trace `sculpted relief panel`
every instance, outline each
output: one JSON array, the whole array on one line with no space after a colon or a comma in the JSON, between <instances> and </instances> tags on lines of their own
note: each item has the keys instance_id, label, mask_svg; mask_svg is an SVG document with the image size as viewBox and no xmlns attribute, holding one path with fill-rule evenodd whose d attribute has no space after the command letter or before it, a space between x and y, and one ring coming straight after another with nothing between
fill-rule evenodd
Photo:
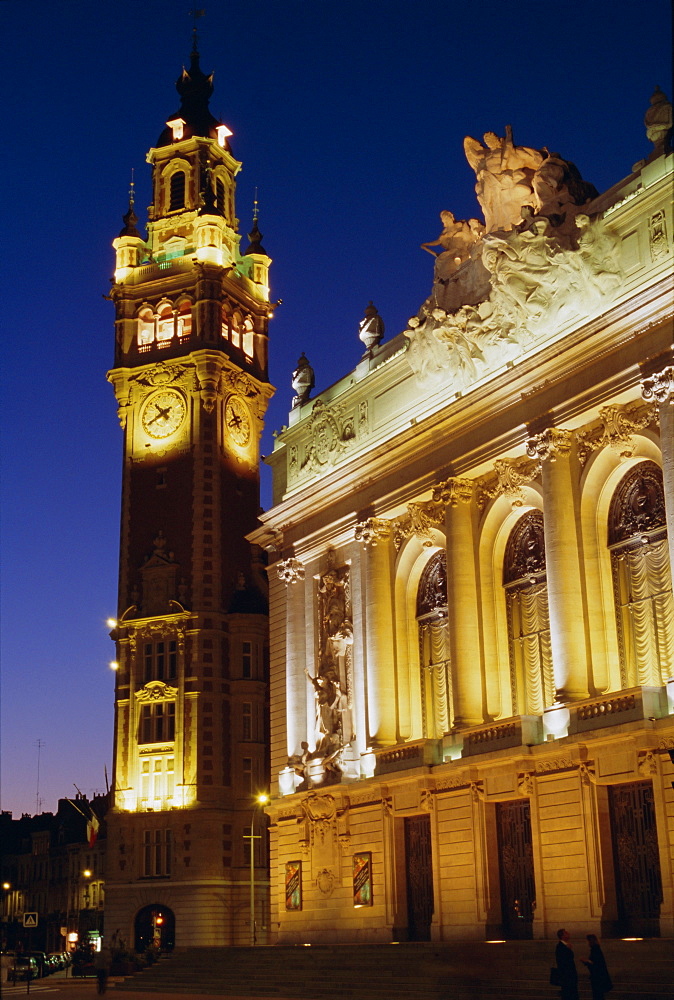
<instances>
[{"instance_id":1,"label":"sculpted relief panel","mask_svg":"<svg viewBox=\"0 0 674 1000\"><path fill-rule=\"evenodd\" d=\"M600 218L593 218L584 208L598 194L593 186L583 180L575 165L555 153L516 146L509 127L504 138L487 132L483 143L469 137L465 141L466 157L476 173L476 192L485 216L485 226L475 220L456 220L450 211L441 213L444 229L436 241L421 245L431 253L434 246L444 247L436 258L433 292L404 332L409 341L407 357L420 385L446 385L449 378L457 392L522 353L568 321L598 312L620 285L621 271L618 239Z\"/></svg>"}]
</instances>

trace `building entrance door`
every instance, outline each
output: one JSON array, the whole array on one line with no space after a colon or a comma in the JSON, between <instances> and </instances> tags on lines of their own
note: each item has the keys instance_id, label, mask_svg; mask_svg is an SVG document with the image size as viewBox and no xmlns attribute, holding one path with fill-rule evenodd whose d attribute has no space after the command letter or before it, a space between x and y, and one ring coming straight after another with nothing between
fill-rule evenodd
<instances>
[{"instance_id":1,"label":"building entrance door","mask_svg":"<svg viewBox=\"0 0 674 1000\"><path fill-rule=\"evenodd\" d=\"M662 900L662 886L652 784L648 781L610 786L609 797L618 917L618 933L624 936L658 936L660 907Z\"/></svg>"},{"instance_id":2,"label":"building entrance door","mask_svg":"<svg viewBox=\"0 0 674 1000\"><path fill-rule=\"evenodd\" d=\"M526 799L496 803L496 808L503 933L505 937L511 939L524 939L533 937L533 919L535 904L535 889L530 812L530 802Z\"/></svg>"},{"instance_id":3,"label":"building entrance door","mask_svg":"<svg viewBox=\"0 0 674 1000\"><path fill-rule=\"evenodd\" d=\"M134 925L135 951L142 953L149 948L161 951L173 950L175 942L175 918L172 910L158 903L144 907L136 916Z\"/></svg>"},{"instance_id":4,"label":"building entrance door","mask_svg":"<svg viewBox=\"0 0 674 1000\"><path fill-rule=\"evenodd\" d=\"M406 817L404 821L407 890L408 928L408 939L412 941L427 941L431 939L431 925L434 907L433 892L432 857L430 819L428 813L417 816Z\"/></svg>"}]
</instances>

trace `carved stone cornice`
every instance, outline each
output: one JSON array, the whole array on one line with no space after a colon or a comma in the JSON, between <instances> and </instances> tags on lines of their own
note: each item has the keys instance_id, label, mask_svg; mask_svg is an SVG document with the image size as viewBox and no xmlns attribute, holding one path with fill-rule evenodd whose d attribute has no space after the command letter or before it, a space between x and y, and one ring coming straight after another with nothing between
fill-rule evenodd
<instances>
[{"instance_id":1,"label":"carved stone cornice","mask_svg":"<svg viewBox=\"0 0 674 1000\"><path fill-rule=\"evenodd\" d=\"M560 457L565 457L570 454L574 439L574 432L561 428L551 427L529 438L526 444L526 450L529 458L537 458L542 462L547 460L554 461Z\"/></svg>"},{"instance_id":2,"label":"carved stone cornice","mask_svg":"<svg viewBox=\"0 0 674 1000\"><path fill-rule=\"evenodd\" d=\"M457 506L460 502L465 503L470 503L473 497L474 484L472 480L464 479L456 477L451 477L436 486L433 491L433 501L440 504L453 507Z\"/></svg>"},{"instance_id":3,"label":"carved stone cornice","mask_svg":"<svg viewBox=\"0 0 674 1000\"><path fill-rule=\"evenodd\" d=\"M657 409L656 404L624 406L611 404L601 408L599 412L600 424L588 430L577 431L578 453L580 461L584 464L590 453L601 448L610 447L618 451L621 456L628 457L632 455L634 450L633 434L657 421Z\"/></svg>"},{"instance_id":4,"label":"carved stone cornice","mask_svg":"<svg viewBox=\"0 0 674 1000\"><path fill-rule=\"evenodd\" d=\"M432 501L423 503L410 503L406 514L400 516L393 522L394 542L396 549L400 547L405 539L413 535L419 538L425 547L430 547L433 543L432 530L444 524L444 509L441 504Z\"/></svg>"},{"instance_id":5,"label":"carved stone cornice","mask_svg":"<svg viewBox=\"0 0 674 1000\"><path fill-rule=\"evenodd\" d=\"M642 395L645 400L655 400L658 404L667 403L674 406L674 366L668 366L660 372L642 381L641 386Z\"/></svg>"},{"instance_id":6,"label":"carved stone cornice","mask_svg":"<svg viewBox=\"0 0 674 1000\"><path fill-rule=\"evenodd\" d=\"M177 698L178 693L178 689L161 681L153 681L148 683L142 688L135 692L135 697L139 702L143 702L173 700Z\"/></svg>"},{"instance_id":7,"label":"carved stone cornice","mask_svg":"<svg viewBox=\"0 0 674 1000\"><path fill-rule=\"evenodd\" d=\"M393 525L390 521L380 518L372 517L356 523L354 535L356 541L360 541L366 546L370 546L375 547L378 541L382 541L389 538L393 531Z\"/></svg>"},{"instance_id":8,"label":"carved stone cornice","mask_svg":"<svg viewBox=\"0 0 674 1000\"><path fill-rule=\"evenodd\" d=\"M510 501L513 507L523 506L525 499L522 487L538 477L541 470L540 463L529 459L514 461L503 459L499 459L494 462L495 483L492 476L478 485L477 503L481 507L490 499L503 496Z\"/></svg>"},{"instance_id":9,"label":"carved stone cornice","mask_svg":"<svg viewBox=\"0 0 674 1000\"><path fill-rule=\"evenodd\" d=\"M277 570L278 578L287 586L290 584L302 581L305 577L305 568L303 564L295 558L292 557L285 560L281 560L275 564Z\"/></svg>"}]
</instances>

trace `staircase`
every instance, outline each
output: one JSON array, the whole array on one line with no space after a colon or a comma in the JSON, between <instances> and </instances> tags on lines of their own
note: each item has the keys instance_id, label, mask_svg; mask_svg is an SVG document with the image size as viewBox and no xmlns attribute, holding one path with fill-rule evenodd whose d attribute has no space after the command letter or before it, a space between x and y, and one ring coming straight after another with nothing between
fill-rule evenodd
<instances>
[{"instance_id":1,"label":"staircase","mask_svg":"<svg viewBox=\"0 0 674 1000\"><path fill-rule=\"evenodd\" d=\"M277 998L281 1000L495 1000L556 1000L560 992L549 985L549 970L554 961L554 941L515 941L499 944L456 942L438 944L356 945L296 947L211 948L179 950L150 967L114 985L116 992L145 992L168 997L173 993L234 997ZM614 986L607 1000L674 1000L674 941L659 939L630 942L615 940L601 942ZM586 949L576 942L581 1000L590 997L589 979L579 958L586 955Z\"/></svg>"}]
</instances>

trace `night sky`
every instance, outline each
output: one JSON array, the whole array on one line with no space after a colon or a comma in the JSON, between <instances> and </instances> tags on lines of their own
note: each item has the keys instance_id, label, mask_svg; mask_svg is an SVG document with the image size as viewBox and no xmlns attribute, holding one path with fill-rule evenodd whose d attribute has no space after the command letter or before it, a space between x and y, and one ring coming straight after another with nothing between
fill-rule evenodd
<instances>
[{"instance_id":1,"label":"night sky","mask_svg":"<svg viewBox=\"0 0 674 1000\"><path fill-rule=\"evenodd\" d=\"M596 0L568 4L381 0L212 0L198 24L202 70L216 73L211 110L231 128L233 154L245 164L238 178L237 207L243 233L248 232L256 186L265 248L272 258L272 298L284 300L270 326L270 373L277 391L270 408L262 453L272 451L272 432L286 423L291 397L290 374L303 350L315 369L317 392L355 366L363 350L356 333L365 308L372 299L386 323L386 337L397 334L429 293L434 261L419 245L439 236L441 209L451 209L458 218L478 216L473 174L463 156L462 139L512 124L516 143L560 151L601 191L619 181L651 150L641 122L656 83L671 96L671 22L667 0L639 5ZM105 790L104 765L111 771L114 676L107 663L115 654L104 620L115 612L122 438L112 390L104 378L113 361L113 306L106 299L114 262L111 242L122 226L131 171L135 167L137 213L144 225L150 177L145 155L180 102L173 86L191 51L190 0L0 1L5 99L3 103L2 670L2 808L15 814L55 809L58 797ZM263 470L263 507L270 505L269 471Z\"/></svg>"}]
</instances>

